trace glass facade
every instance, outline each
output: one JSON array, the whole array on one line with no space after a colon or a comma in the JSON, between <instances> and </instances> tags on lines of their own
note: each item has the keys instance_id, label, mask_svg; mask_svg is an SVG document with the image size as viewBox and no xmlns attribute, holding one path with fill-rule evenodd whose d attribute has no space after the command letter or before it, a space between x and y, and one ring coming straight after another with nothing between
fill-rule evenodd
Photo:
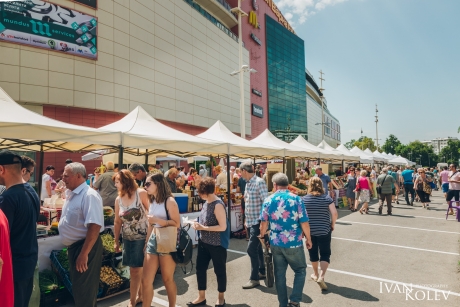
<instances>
[{"instance_id":1,"label":"glass facade","mask_svg":"<svg viewBox=\"0 0 460 307\"><path fill-rule=\"evenodd\" d=\"M306 99L305 78L305 62L304 41L267 15L265 15L266 27L267 68L268 74L268 97L269 119L269 129L275 136L286 141L290 141L296 138L300 134L308 140Z\"/></svg>"}]
</instances>

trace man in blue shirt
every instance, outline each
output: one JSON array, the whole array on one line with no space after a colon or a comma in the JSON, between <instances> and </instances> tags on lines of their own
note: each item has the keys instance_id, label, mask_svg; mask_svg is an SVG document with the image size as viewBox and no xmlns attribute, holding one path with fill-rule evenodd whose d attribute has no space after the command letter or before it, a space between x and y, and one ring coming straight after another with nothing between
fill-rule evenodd
<instances>
[{"instance_id":1,"label":"man in blue shirt","mask_svg":"<svg viewBox=\"0 0 460 307\"><path fill-rule=\"evenodd\" d=\"M413 170L408 166L406 166L406 169L400 174L403 178L404 184L405 198L407 205L409 205L413 206L413 205L415 194L413 179ZM408 199L409 192L411 195L411 200L409 203L409 197Z\"/></svg>"},{"instance_id":2,"label":"man in blue shirt","mask_svg":"<svg viewBox=\"0 0 460 307\"><path fill-rule=\"evenodd\" d=\"M282 173L278 173L273 176L272 181L276 192L264 200L260 217L261 222L260 231L260 237L263 237L270 225L270 247L273 254L275 283L280 307L293 306L300 306L301 299L306 277L306 269L307 265L302 240L304 233L306 237L306 246L309 250L312 246L310 232L309 221L305 207L300 197L292 193L288 189L288 177ZM286 279L286 272L288 264L294 272L294 283L289 304L288 301Z\"/></svg>"},{"instance_id":3,"label":"man in blue shirt","mask_svg":"<svg viewBox=\"0 0 460 307\"><path fill-rule=\"evenodd\" d=\"M322 171L322 168L318 167L320 168L316 168L316 175L322 180L325 193L326 194L328 194L330 191L330 195L334 200L334 194L333 187L331 182L331 178L326 174L325 175Z\"/></svg>"}]
</instances>

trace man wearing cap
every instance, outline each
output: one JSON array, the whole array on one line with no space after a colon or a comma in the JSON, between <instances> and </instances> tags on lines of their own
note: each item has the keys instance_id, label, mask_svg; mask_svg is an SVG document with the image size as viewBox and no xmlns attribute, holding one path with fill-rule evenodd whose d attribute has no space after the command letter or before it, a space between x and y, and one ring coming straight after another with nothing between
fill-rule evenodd
<instances>
[{"instance_id":1,"label":"man wearing cap","mask_svg":"<svg viewBox=\"0 0 460 307\"><path fill-rule=\"evenodd\" d=\"M115 205L115 200L118 195L118 191L112 179L114 175L114 162L110 161L106 163L107 171L101 175L95 183L94 181L93 187L98 190L103 201L103 206L107 206L114 207Z\"/></svg>"},{"instance_id":2,"label":"man wearing cap","mask_svg":"<svg viewBox=\"0 0 460 307\"><path fill-rule=\"evenodd\" d=\"M4 150L0 152L0 183L6 187L6 191L0 196L0 208L8 220L10 228L10 239L13 262L14 298L15 306L24 307L28 306L33 286L33 276L38 257L38 244L36 236L36 225L39 213L40 201L37 194L27 189L23 183L23 179L21 170L22 166L22 160L20 156L8 150Z\"/></svg>"},{"instance_id":3,"label":"man wearing cap","mask_svg":"<svg viewBox=\"0 0 460 307\"><path fill-rule=\"evenodd\" d=\"M145 169L144 166L138 163L134 163L130 165L129 169L135 178L136 181L139 187L143 187L143 185L145 182L147 174Z\"/></svg>"},{"instance_id":4,"label":"man wearing cap","mask_svg":"<svg viewBox=\"0 0 460 307\"><path fill-rule=\"evenodd\" d=\"M103 249L102 243L99 233L104 227L102 204L102 200L100 196L95 190L90 188L86 183L86 170L84 165L80 163L71 163L64 168L63 180L67 186L66 197L58 227L61 240L64 245L68 246L67 250L68 254L70 279L72 284L72 289L76 307L97 307L96 301L97 297Z\"/></svg>"}]
</instances>

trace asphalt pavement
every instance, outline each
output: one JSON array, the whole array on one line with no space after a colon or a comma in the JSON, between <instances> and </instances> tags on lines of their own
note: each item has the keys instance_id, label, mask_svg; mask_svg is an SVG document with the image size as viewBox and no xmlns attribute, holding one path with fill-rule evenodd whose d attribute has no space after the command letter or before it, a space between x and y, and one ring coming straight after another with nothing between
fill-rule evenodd
<instances>
[{"instance_id":1,"label":"asphalt pavement","mask_svg":"<svg viewBox=\"0 0 460 307\"><path fill-rule=\"evenodd\" d=\"M323 293L315 281L308 279L313 270L308 263L307 280L304 287L301 306L366 306L371 304L375 306L460 306L460 225L452 215L446 220L446 205L441 192L433 191L432 202L430 210L423 209L420 203L415 202L413 206L408 206L400 195L400 204L393 204L393 216L388 216L384 206L383 214L379 216L377 200L372 201L369 214L352 213L344 208L339 209L339 219L333 234L331 263L325 279L329 290ZM244 291L241 286L249 279L250 263L246 252L247 240L231 239L227 263L228 285L226 295L227 306L252 307L277 307L278 303L275 288L268 288L262 280L260 287ZM177 306L183 307L197 296L197 285L195 273L184 275L180 269L176 269L175 278L178 287ZM152 306L168 306L166 291L158 274L154 283L155 297ZM207 298L208 306L214 306L217 296L217 282L211 264L208 273L208 285ZM127 306L129 294L125 293L99 302L98 306L104 307L113 306ZM293 272L288 268L287 274L288 294L292 290ZM75 305L69 302L68 307Z\"/></svg>"}]
</instances>

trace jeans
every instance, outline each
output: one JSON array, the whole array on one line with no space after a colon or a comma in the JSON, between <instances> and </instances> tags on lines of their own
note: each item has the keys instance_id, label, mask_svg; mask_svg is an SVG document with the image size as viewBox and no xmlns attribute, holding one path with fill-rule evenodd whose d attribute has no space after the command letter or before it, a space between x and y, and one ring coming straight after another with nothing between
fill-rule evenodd
<instances>
[{"instance_id":1,"label":"jeans","mask_svg":"<svg viewBox=\"0 0 460 307\"><path fill-rule=\"evenodd\" d=\"M408 184L404 184L405 196L406 203L409 205L410 204L414 201L415 196L415 192L413 186L415 186L411 183L406 183ZM409 202L409 192L411 195L411 202Z\"/></svg>"},{"instance_id":2,"label":"jeans","mask_svg":"<svg viewBox=\"0 0 460 307\"><path fill-rule=\"evenodd\" d=\"M198 242L198 252L196 262L196 274L198 286L198 291L207 290L207 270L210 262L212 259L215 274L217 279L218 288L218 292L222 293L226 291L227 279L226 269L227 251L224 247L220 246L215 246L202 242L200 239Z\"/></svg>"},{"instance_id":3,"label":"jeans","mask_svg":"<svg viewBox=\"0 0 460 307\"><path fill-rule=\"evenodd\" d=\"M274 267L275 284L277 292L279 304L280 307L286 307L288 304L286 277L286 273L288 264L294 272L294 279L292 292L289 298L291 302L300 303L302 298L302 295L306 277L306 271L307 265L303 246L295 248L284 248L276 246L271 246L271 250L273 255Z\"/></svg>"},{"instance_id":4,"label":"jeans","mask_svg":"<svg viewBox=\"0 0 460 307\"><path fill-rule=\"evenodd\" d=\"M30 298L32 293L34 277L32 276L29 278L24 279L19 281L15 280L14 281L14 307L28 307Z\"/></svg>"},{"instance_id":5,"label":"jeans","mask_svg":"<svg viewBox=\"0 0 460 307\"><path fill-rule=\"evenodd\" d=\"M247 250L247 252L250 258L251 264L251 271L250 280L259 281L259 273L265 275L265 266L262 248L258 235L260 234L260 223L255 225L248 227L249 235L249 240Z\"/></svg>"}]
</instances>

